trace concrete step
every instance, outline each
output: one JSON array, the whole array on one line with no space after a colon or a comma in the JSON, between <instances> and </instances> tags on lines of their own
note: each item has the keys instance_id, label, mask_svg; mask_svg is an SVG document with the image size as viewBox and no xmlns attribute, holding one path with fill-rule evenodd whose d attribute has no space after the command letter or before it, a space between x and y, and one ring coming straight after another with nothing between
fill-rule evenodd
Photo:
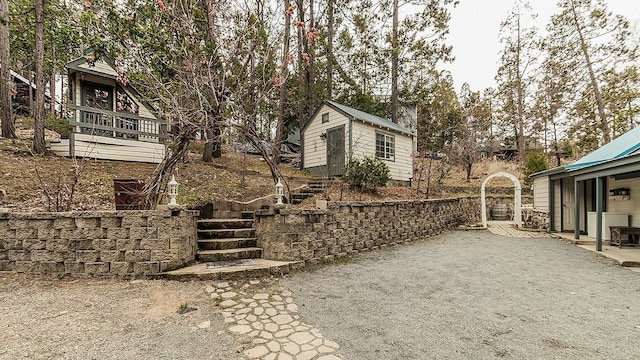
<instances>
[{"instance_id":1,"label":"concrete step","mask_svg":"<svg viewBox=\"0 0 640 360\"><path fill-rule=\"evenodd\" d=\"M234 229L253 228L253 219L202 219L197 221L197 225L199 230L205 230L228 229Z\"/></svg>"},{"instance_id":2,"label":"concrete step","mask_svg":"<svg viewBox=\"0 0 640 360\"><path fill-rule=\"evenodd\" d=\"M51 141L48 146L50 151L59 156L69 156L69 139L61 139L57 141Z\"/></svg>"},{"instance_id":3,"label":"concrete step","mask_svg":"<svg viewBox=\"0 0 640 360\"><path fill-rule=\"evenodd\" d=\"M202 262L208 262L227 261L245 259L257 259L261 258L262 254L262 249L255 247L251 247L249 248L232 249L218 250L198 250L196 257L197 261Z\"/></svg>"},{"instance_id":4,"label":"concrete step","mask_svg":"<svg viewBox=\"0 0 640 360\"><path fill-rule=\"evenodd\" d=\"M254 217L254 212L252 211L240 211L226 210L224 211L213 211L212 218L215 219L253 219Z\"/></svg>"},{"instance_id":5,"label":"concrete step","mask_svg":"<svg viewBox=\"0 0 640 360\"><path fill-rule=\"evenodd\" d=\"M211 267L204 263L200 263L187 267L167 272L160 275L172 280L188 280L192 279L207 280L226 280L237 279L258 278L270 276L279 276L304 267L304 261L286 262L258 259L254 259L252 264L245 264L217 267Z\"/></svg>"},{"instance_id":6,"label":"concrete step","mask_svg":"<svg viewBox=\"0 0 640 360\"><path fill-rule=\"evenodd\" d=\"M254 212L252 211L241 211L240 214L240 218L245 219L254 219Z\"/></svg>"},{"instance_id":7,"label":"concrete step","mask_svg":"<svg viewBox=\"0 0 640 360\"><path fill-rule=\"evenodd\" d=\"M232 238L230 239L204 239L198 240L198 249L203 250L223 250L245 248L249 248L256 247L257 239L255 238Z\"/></svg>"},{"instance_id":8,"label":"concrete step","mask_svg":"<svg viewBox=\"0 0 640 360\"><path fill-rule=\"evenodd\" d=\"M220 229L202 230L198 230L198 239L217 239L240 238L253 238L256 236L255 229L251 228L238 228L234 229Z\"/></svg>"}]
</instances>

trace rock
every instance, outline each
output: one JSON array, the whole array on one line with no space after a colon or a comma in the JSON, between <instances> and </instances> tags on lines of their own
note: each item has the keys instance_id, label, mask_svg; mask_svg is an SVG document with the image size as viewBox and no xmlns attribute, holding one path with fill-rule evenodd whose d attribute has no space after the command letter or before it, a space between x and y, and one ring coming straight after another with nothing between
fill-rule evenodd
<instances>
[{"instance_id":1,"label":"rock","mask_svg":"<svg viewBox=\"0 0 640 360\"><path fill-rule=\"evenodd\" d=\"M211 321L205 321L201 323L196 326L200 329L205 329L210 327L211 325Z\"/></svg>"}]
</instances>

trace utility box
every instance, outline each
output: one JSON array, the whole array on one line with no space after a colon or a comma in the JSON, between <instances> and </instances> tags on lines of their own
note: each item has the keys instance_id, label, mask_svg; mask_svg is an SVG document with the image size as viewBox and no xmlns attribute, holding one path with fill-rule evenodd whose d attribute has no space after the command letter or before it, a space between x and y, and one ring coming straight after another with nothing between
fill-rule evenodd
<instances>
[{"instance_id":1,"label":"utility box","mask_svg":"<svg viewBox=\"0 0 640 360\"><path fill-rule=\"evenodd\" d=\"M144 180L136 179L114 179L114 184L115 204L116 210L142 210L145 208L144 203L145 196L144 195L144 188L145 184Z\"/></svg>"}]
</instances>

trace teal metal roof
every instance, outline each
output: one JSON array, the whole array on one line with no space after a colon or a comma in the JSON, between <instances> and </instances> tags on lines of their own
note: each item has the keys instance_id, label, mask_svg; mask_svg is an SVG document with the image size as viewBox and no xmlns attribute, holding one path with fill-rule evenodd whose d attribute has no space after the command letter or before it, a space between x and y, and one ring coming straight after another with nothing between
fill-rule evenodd
<instances>
[{"instance_id":1,"label":"teal metal roof","mask_svg":"<svg viewBox=\"0 0 640 360\"><path fill-rule=\"evenodd\" d=\"M333 107L350 117L382 127L409 135L413 136L414 134L409 130L391 121L347 106L331 101L327 101L328 104Z\"/></svg>"},{"instance_id":2,"label":"teal metal roof","mask_svg":"<svg viewBox=\"0 0 640 360\"><path fill-rule=\"evenodd\" d=\"M631 154L640 149L640 126L638 126L605 145L587 155L573 163L565 166L566 171L577 170L624 157Z\"/></svg>"}]
</instances>

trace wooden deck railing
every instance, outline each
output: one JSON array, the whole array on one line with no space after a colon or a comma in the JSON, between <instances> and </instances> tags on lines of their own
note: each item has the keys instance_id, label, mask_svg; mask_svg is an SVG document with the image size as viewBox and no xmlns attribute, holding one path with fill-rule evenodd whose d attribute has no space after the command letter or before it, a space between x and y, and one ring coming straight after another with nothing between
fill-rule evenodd
<instances>
[{"instance_id":1,"label":"wooden deck railing","mask_svg":"<svg viewBox=\"0 0 640 360\"><path fill-rule=\"evenodd\" d=\"M69 118L69 123L73 128L75 133L87 134L117 138L137 140L154 140L161 142L168 138L167 129L167 122L164 120L142 117L135 114L109 111L101 110L90 107L71 105L70 108L74 114Z\"/></svg>"}]
</instances>

